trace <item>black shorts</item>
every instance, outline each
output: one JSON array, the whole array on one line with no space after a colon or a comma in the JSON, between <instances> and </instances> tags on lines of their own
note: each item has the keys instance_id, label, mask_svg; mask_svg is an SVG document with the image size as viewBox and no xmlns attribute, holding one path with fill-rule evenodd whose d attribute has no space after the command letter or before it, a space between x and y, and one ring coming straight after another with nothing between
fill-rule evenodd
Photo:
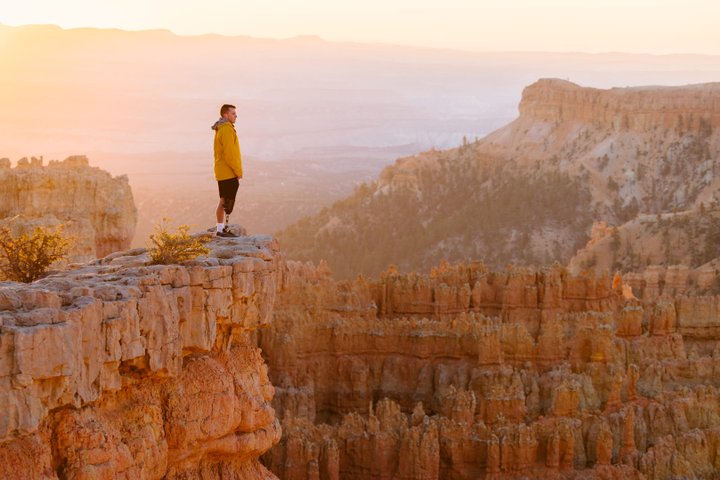
<instances>
[{"instance_id":1,"label":"black shorts","mask_svg":"<svg viewBox=\"0 0 720 480\"><path fill-rule=\"evenodd\" d=\"M231 202L235 201L236 196L239 186L239 182L238 178L232 178L230 179L218 181L219 196L227 201Z\"/></svg>"}]
</instances>

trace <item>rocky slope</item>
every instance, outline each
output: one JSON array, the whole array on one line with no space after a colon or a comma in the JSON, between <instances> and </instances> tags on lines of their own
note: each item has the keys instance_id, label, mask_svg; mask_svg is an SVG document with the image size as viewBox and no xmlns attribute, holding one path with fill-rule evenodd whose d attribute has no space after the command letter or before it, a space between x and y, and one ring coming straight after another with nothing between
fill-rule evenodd
<instances>
[{"instance_id":1,"label":"rocky slope","mask_svg":"<svg viewBox=\"0 0 720 480\"><path fill-rule=\"evenodd\" d=\"M73 245L69 257L70 262L83 262L129 248L135 231L137 214L127 176L112 177L109 173L89 166L88 158L81 156L74 156L61 161L51 161L47 166L43 166L43 158L21 159L15 168L11 168L10 159L0 159L0 224L7 225L16 232L25 231L39 225L54 228L62 225L64 233L73 239Z\"/></svg>"},{"instance_id":2,"label":"rocky slope","mask_svg":"<svg viewBox=\"0 0 720 480\"><path fill-rule=\"evenodd\" d=\"M375 280L333 281L326 267L288 261L281 278L272 326L259 335L276 391L274 406L283 426L282 442L264 456L264 463L282 479L467 479L486 478L627 479L716 478L720 460L720 347L720 297L679 297L645 301L632 298L620 277L573 276L559 266L535 271L519 268L497 273L479 264L441 265L428 275L402 275L392 268Z\"/></svg>"},{"instance_id":3,"label":"rocky slope","mask_svg":"<svg viewBox=\"0 0 720 480\"><path fill-rule=\"evenodd\" d=\"M183 265L148 266L148 255L141 250L115 254L80 268L54 275L28 285L0 282L0 478L35 479L275 479L258 461L258 457L280 439L280 426L269 403L275 392L268 379L266 367L253 340L253 331L270 323L279 261L275 242L269 237L245 237L237 240L213 240L211 255Z\"/></svg>"},{"instance_id":4,"label":"rocky slope","mask_svg":"<svg viewBox=\"0 0 720 480\"><path fill-rule=\"evenodd\" d=\"M607 90L584 88L566 81L545 79L524 89L517 120L479 140L448 151L433 151L400 160L383 171L377 182L359 187L354 195L284 230L278 237L290 258L318 261L324 258L340 278L350 278L357 273L376 275L393 262L403 270L426 270L441 260L481 259L494 268L510 262L518 265L565 263L588 241L592 224L601 220L617 226L638 216L698 208L715 203L720 181L716 175L720 161L720 83L675 87L614 88Z\"/></svg>"},{"instance_id":5,"label":"rocky slope","mask_svg":"<svg viewBox=\"0 0 720 480\"><path fill-rule=\"evenodd\" d=\"M720 255L720 209L716 204L706 207L702 203L700 208L686 211L653 215L643 214L619 226L611 226L604 222L595 223L591 231L591 237L586 246L577 252L569 263L569 268L576 272L584 268L591 268L597 271L618 270L627 272L643 271L649 267L660 266L682 265L691 269L707 269Z\"/></svg>"}]
</instances>

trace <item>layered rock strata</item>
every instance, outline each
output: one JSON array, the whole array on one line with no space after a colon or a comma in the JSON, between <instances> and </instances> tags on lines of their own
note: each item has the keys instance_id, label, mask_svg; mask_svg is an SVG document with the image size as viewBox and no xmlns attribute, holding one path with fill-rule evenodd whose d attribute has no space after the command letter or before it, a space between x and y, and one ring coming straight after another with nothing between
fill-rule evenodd
<instances>
[{"instance_id":1,"label":"layered rock strata","mask_svg":"<svg viewBox=\"0 0 720 480\"><path fill-rule=\"evenodd\" d=\"M0 282L0 478L45 479L275 479L259 462L257 458L280 439L280 425L270 404L274 391L253 336L256 329L270 325L278 265L276 244L269 236L211 241L211 254L183 265L150 265L144 249L114 254L96 262L25 285Z\"/></svg>"},{"instance_id":2,"label":"layered rock strata","mask_svg":"<svg viewBox=\"0 0 720 480\"><path fill-rule=\"evenodd\" d=\"M557 79L543 79L524 89L520 106L520 115L543 121L553 122L574 121L590 123L602 128L612 130L626 130L644 132L659 128L668 129L680 128L693 129L705 121L709 128L720 127L720 83L712 83L672 87L650 86L623 88L614 88L607 90L583 87L568 81Z\"/></svg>"},{"instance_id":3,"label":"layered rock strata","mask_svg":"<svg viewBox=\"0 0 720 480\"><path fill-rule=\"evenodd\" d=\"M493 273L480 264L439 266L429 275L401 275L391 269L376 280L333 281L327 267L288 262L281 278L272 326L259 335L277 393L273 404L283 424L283 441L263 457L266 465L282 479L460 479L561 478L566 479L635 478L640 479L713 478L720 466L720 349L716 343L720 317L719 297L679 297L673 300L645 302L623 295L624 286L620 277L572 276L559 266L538 271L519 269Z\"/></svg>"},{"instance_id":4,"label":"layered rock strata","mask_svg":"<svg viewBox=\"0 0 720 480\"><path fill-rule=\"evenodd\" d=\"M53 228L62 227L64 234L73 240L69 256L70 262L84 262L129 248L134 235L137 218L137 213L127 176L112 177L109 173L90 166L87 158L83 156L73 156L61 161L51 161L44 167L42 158L22 159L11 169L9 159L0 159L0 225L7 225L17 233L29 230L36 226Z\"/></svg>"}]
</instances>

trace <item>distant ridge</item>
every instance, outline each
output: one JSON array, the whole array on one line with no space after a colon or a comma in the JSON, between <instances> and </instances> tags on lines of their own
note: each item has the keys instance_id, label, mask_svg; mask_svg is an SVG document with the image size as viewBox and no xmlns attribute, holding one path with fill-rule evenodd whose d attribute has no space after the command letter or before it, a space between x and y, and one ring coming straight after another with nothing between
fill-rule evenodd
<instances>
[{"instance_id":1,"label":"distant ridge","mask_svg":"<svg viewBox=\"0 0 720 480\"><path fill-rule=\"evenodd\" d=\"M481 139L452 150L432 151L401 159L384 170L376 182L359 187L355 194L284 230L278 237L290 258L318 261L324 258L341 279L359 274L375 275L394 262L403 270L426 270L439 261L483 260L493 268L513 264L534 265L568 261L588 240L592 224L598 220L617 225L642 215L700 208L715 204L720 187L720 83L676 87L588 88L560 79L541 79L524 89L517 119ZM695 257L695 262L704 263L711 259L711 251Z\"/></svg>"}]
</instances>

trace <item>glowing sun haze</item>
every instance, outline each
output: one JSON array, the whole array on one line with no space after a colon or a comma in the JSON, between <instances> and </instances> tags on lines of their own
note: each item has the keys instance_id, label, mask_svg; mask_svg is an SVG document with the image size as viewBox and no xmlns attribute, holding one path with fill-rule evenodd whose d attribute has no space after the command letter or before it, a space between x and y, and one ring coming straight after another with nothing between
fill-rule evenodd
<instances>
[{"instance_id":1,"label":"glowing sun haze","mask_svg":"<svg viewBox=\"0 0 720 480\"><path fill-rule=\"evenodd\" d=\"M720 10L719 0L584 0L562 1L538 0L371 0L355 1L321 0L215 0L211 2L192 0L64 0L31 0L22 2L0 1L0 23L9 25L54 24L65 28L88 27L134 30L167 29L184 36L211 33L271 38L285 38L301 35L316 35L332 41L374 42L487 51L558 51L720 54L720 30L717 26Z\"/></svg>"}]
</instances>

